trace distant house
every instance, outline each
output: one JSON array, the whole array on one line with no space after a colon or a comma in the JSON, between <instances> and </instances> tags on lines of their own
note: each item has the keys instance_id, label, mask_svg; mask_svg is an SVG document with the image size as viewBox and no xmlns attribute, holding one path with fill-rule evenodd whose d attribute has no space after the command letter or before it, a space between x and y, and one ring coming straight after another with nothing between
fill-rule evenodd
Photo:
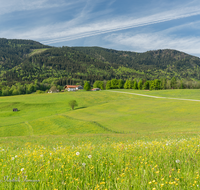
<instances>
[{"instance_id":1,"label":"distant house","mask_svg":"<svg viewBox=\"0 0 200 190\"><path fill-rule=\"evenodd\" d=\"M90 90L94 91L100 91L102 89L98 88L94 88Z\"/></svg>"},{"instance_id":2,"label":"distant house","mask_svg":"<svg viewBox=\"0 0 200 190\"><path fill-rule=\"evenodd\" d=\"M13 112L17 112L19 110L17 108L13 108Z\"/></svg>"},{"instance_id":3,"label":"distant house","mask_svg":"<svg viewBox=\"0 0 200 190\"><path fill-rule=\"evenodd\" d=\"M67 91L75 91L83 89L84 88L80 85L66 85L65 88Z\"/></svg>"}]
</instances>

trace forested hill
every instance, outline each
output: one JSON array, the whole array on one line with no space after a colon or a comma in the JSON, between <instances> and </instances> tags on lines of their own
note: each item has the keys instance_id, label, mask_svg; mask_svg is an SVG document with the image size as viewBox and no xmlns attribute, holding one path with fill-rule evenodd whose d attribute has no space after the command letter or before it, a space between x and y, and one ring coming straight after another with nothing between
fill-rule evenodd
<instances>
[{"instance_id":1,"label":"forested hill","mask_svg":"<svg viewBox=\"0 0 200 190\"><path fill-rule=\"evenodd\" d=\"M11 86L16 83L24 84L31 83L36 81L40 83L52 83L59 85L82 83L83 81L88 80L92 84L97 80L109 80L113 78L120 78L124 80L136 78L139 79L153 79L166 78L170 79L174 76L180 79L195 80L199 80L199 73L200 59L196 57L174 50L163 50L149 51L144 53L140 53L107 49L96 47L63 47L59 48L47 46L31 40L16 40L0 39L0 90L5 86Z\"/></svg>"},{"instance_id":2,"label":"forested hill","mask_svg":"<svg viewBox=\"0 0 200 190\"><path fill-rule=\"evenodd\" d=\"M101 60L104 62L114 63L122 65L128 68L132 68L139 71L144 72L147 78L150 79L164 77L168 78L175 76L179 78L188 78L200 79L197 72L199 68L200 64L200 58L193 56L189 55L185 53L174 50L166 49L162 50L148 51L144 53L140 53L127 51L120 51L109 49L102 48L98 47L75 47L75 49L96 58L96 59Z\"/></svg>"},{"instance_id":3,"label":"forested hill","mask_svg":"<svg viewBox=\"0 0 200 190\"><path fill-rule=\"evenodd\" d=\"M41 44L41 43L30 40L11 40L3 38L0 38L0 69L3 70L8 70L16 66L22 62L26 56L26 55L30 53L36 49L44 48L48 48L51 46L46 46Z\"/></svg>"}]
</instances>

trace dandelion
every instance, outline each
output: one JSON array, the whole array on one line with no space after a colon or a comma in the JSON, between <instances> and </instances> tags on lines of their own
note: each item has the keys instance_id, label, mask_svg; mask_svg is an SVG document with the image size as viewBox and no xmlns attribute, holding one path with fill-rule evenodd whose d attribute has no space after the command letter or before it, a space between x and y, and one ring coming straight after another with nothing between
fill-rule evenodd
<instances>
[{"instance_id":1,"label":"dandelion","mask_svg":"<svg viewBox=\"0 0 200 190\"><path fill-rule=\"evenodd\" d=\"M81 154L78 152L76 152L76 155L79 156Z\"/></svg>"},{"instance_id":2,"label":"dandelion","mask_svg":"<svg viewBox=\"0 0 200 190\"><path fill-rule=\"evenodd\" d=\"M19 156L15 155L15 159L16 158Z\"/></svg>"},{"instance_id":3,"label":"dandelion","mask_svg":"<svg viewBox=\"0 0 200 190\"><path fill-rule=\"evenodd\" d=\"M24 171L24 168L21 168L21 171Z\"/></svg>"},{"instance_id":4,"label":"dandelion","mask_svg":"<svg viewBox=\"0 0 200 190\"><path fill-rule=\"evenodd\" d=\"M14 160L16 158L12 157L11 160Z\"/></svg>"},{"instance_id":5,"label":"dandelion","mask_svg":"<svg viewBox=\"0 0 200 190\"><path fill-rule=\"evenodd\" d=\"M176 163L180 163L180 160L176 160Z\"/></svg>"},{"instance_id":6,"label":"dandelion","mask_svg":"<svg viewBox=\"0 0 200 190\"><path fill-rule=\"evenodd\" d=\"M43 154L41 154L40 157L43 157Z\"/></svg>"},{"instance_id":7,"label":"dandelion","mask_svg":"<svg viewBox=\"0 0 200 190\"><path fill-rule=\"evenodd\" d=\"M82 163L82 164L85 168L86 164L86 163Z\"/></svg>"},{"instance_id":8,"label":"dandelion","mask_svg":"<svg viewBox=\"0 0 200 190\"><path fill-rule=\"evenodd\" d=\"M88 155L88 158L91 159L92 157L92 155Z\"/></svg>"}]
</instances>

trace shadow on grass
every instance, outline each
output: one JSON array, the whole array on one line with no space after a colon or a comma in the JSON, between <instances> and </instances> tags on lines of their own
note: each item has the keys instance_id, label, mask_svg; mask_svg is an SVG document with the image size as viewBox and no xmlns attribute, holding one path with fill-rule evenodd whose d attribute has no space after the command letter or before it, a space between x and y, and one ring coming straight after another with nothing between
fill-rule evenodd
<instances>
[{"instance_id":1,"label":"shadow on grass","mask_svg":"<svg viewBox=\"0 0 200 190\"><path fill-rule=\"evenodd\" d=\"M88 107L82 106L84 107L80 107L73 109L75 110L87 108Z\"/></svg>"}]
</instances>

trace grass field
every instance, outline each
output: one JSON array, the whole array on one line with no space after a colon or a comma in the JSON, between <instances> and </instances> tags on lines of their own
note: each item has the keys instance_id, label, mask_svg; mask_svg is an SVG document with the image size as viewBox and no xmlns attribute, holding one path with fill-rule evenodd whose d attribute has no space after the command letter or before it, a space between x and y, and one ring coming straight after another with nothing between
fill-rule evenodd
<instances>
[{"instance_id":1,"label":"grass field","mask_svg":"<svg viewBox=\"0 0 200 190\"><path fill-rule=\"evenodd\" d=\"M106 133L110 132L131 133L146 133L144 134L159 132L199 132L200 128L199 125L200 119L199 115L200 109L200 102L181 101L165 99L157 99L126 94L117 93L106 91L99 92L71 92L55 94L37 94L6 97L0 97L0 136L9 136L52 135L79 133ZM172 97L198 99L200 100L200 90L171 90L151 92L145 91L136 91L132 90L132 92L169 97L170 92ZM76 99L79 105L73 112L69 107L67 102L72 99ZM12 108L17 107L20 111L16 113L12 112Z\"/></svg>"},{"instance_id":2,"label":"grass field","mask_svg":"<svg viewBox=\"0 0 200 190\"><path fill-rule=\"evenodd\" d=\"M84 92L70 92L54 94L37 94L6 97L0 97L0 189L112 189L191 189L199 189L200 135L199 119L200 102L195 102L167 99L158 99L118 93L108 91ZM182 90L148 91L120 90L120 92L137 93L158 96L200 100L200 90ZM73 99L77 100L79 106L73 112L68 106L68 101ZM19 112L12 112L12 108L19 108Z\"/></svg>"}]
</instances>

